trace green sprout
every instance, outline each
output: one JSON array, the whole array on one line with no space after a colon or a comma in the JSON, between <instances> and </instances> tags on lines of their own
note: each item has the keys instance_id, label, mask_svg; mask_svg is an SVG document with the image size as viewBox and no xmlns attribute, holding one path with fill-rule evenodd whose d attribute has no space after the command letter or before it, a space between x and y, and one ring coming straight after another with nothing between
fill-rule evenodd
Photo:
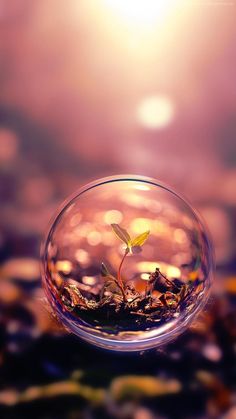
<instances>
[{"instance_id":1,"label":"green sprout","mask_svg":"<svg viewBox=\"0 0 236 419\"><path fill-rule=\"evenodd\" d=\"M117 224L111 224L112 229L115 234L126 246L124 253L119 266L117 275L117 279L112 275L110 273L104 263L102 263L101 272L102 276L107 279L105 286L106 291L109 287L109 291L114 291L111 289L118 286L119 291L122 295L124 301L126 301L126 298L124 286L121 274L121 270L125 259L128 254L136 254L141 252L143 244L145 243L151 231L147 231L139 235L134 238L131 238L128 232L123 228Z\"/></svg>"},{"instance_id":2,"label":"green sprout","mask_svg":"<svg viewBox=\"0 0 236 419\"><path fill-rule=\"evenodd\" d=\"M147 327L155 325L157 321L164 322L172 318L175 312L179 312L192 302L194 288L191 288L182 281L175 282L163 274L158 265L153 272L146 272L148 275L145 291L141 292L135 288L128 278L125 281L122 274L122 268L127 255L139 254L142 250L142 248L149 236L150 231L146 231L132 238L126 229L117 224L111 224L110 226L114 234L121 242L125 244L123 253L118 267L117 274L113 274L106 265L102 263L100 272L103 279L103 284L96 289L95 295L91 297L90 293L82 290L79 285L67 283L61 291L61 300L64 306L68 311L72 311L79 316L85 316L85 320L93 322L96 320L94 324L102 326L106 325L107 330L123 330L123 327L129 329L131 325L132 331L137 327ZM132 281L138 276L141 280L140 273L136 273L132 277Z\"/></svg>"}]
</instances>

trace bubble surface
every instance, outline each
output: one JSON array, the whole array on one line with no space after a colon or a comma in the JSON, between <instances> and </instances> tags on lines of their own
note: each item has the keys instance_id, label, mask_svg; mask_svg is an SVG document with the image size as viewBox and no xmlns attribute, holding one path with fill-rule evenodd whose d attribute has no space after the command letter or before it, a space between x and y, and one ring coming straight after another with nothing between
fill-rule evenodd
<instances>
[{"instance_id":1,"label":"bubble surface","mask_svg":"<svg viewBox=\"0 0 236 419\"><path fill-rule=\"evenodd\" d=\"M123 351L138 351L162 345L182 333L203 307L207 300L212 278L213 264L212 249L203 222L187 202L168 187L153 179L135 176L118 176L99 180L83 187L71 198L65 204L55 217L43 246L42 255L43 273L43 285L49 302L65 326L78 336L93 344L107 349Z\"/></svg>"}]
</instances>

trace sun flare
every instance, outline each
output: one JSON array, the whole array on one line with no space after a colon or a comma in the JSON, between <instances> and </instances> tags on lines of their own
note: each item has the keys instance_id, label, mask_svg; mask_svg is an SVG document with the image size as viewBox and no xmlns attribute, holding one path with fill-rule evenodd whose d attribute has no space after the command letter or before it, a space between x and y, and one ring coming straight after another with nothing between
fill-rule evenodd
<instances>
[{"instance_id":1,"label":"sun flare","mask_svg":"<svg viewBox=\"0 0 236 419\"><path fill-rule=\"evenodd\" d=\"M129 23L140 25L152 25L162 20L166 17L173 7L177 2L177 0L104 0L108 6L112 8L124 19Z\"/></svg>"}]
</instances>

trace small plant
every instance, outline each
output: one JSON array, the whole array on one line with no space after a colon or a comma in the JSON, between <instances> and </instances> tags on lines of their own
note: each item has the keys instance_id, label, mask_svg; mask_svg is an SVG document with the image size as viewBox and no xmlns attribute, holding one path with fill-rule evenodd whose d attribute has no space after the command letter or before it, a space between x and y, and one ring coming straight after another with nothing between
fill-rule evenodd
<instances>
[{"instance_id":1,"label":"small plant","mask_svg":"<svg viewBox=\"0 0 236 419\"><path fill-rule=\"evenodd\" d=\"M102 263L101 272L102 276L107 279L105 286L104 291L113 284L115 283L120 290L122 294L124 302L126 299L124 284L121 275L121 271L124 261L126 257L129 253L134 254L141 253L143 245L147 239L150 233L150 231L145 232L132 239L131 238L128 232L117 224L111 224L112 229L115 234L126 246L125 250L118 269L117 280L114 276L113 277L104 263Z\"/></svg>"},{"instance_id":2,"label":"small plant","mask_svg":"<svg viewBox=\"0 0 236 419\"><path fill-rule=\"evenodd\" d=\"M146 231L133 238L130 235L124 228L117 224L110 224L115 236L125 244L124 253L119 264L117 274L112 274L103 261L101 267L101 276L104 282L102 287L100 293L94 296L79 289L79 285L72 285L68 284L63 287L61 293L60 298L66 310L71 311L76 315L77 314L86 321L93 322L97 326L106 324L110 331L119 330L136 330L137 327L142 328L152 327L157 322L163 322L173 317L174 313L179 312L192 300L192 290L190 285L186 285L179 280L177 282L166 277L157 266L154 272L145 272L149 275L145 291L141 292L137 291L134 285L130 285L129 279L124 281L122 277L122 268L127 255L139 254L142 250L142 248L149 236L150 231Z\"/></svg>"}]
</instances>

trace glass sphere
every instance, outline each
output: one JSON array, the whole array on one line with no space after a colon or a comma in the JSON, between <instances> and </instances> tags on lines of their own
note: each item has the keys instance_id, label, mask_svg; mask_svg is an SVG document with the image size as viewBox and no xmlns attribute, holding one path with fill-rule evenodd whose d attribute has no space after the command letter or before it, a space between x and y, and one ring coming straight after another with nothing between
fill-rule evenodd
<instances>
[{"instance_id":1,"label":"glass sphere","mask_svg":"<svg viewBox=\"0 0 236 419\"><path fill-rule=\"evenodd\" d=\"M173 190L150 178L135 176L118 176L98 180L85 186L66 202L54 219L43 247L42 257L43 269L43 284L49 302L65 326L77 335L90 343L107 349L123 351L138 351L162 345L180 334L192 321L205 304L208 296L212 277L213 262L211 245L202 221L190 205Z\"/></svg>"}]
</instances>

